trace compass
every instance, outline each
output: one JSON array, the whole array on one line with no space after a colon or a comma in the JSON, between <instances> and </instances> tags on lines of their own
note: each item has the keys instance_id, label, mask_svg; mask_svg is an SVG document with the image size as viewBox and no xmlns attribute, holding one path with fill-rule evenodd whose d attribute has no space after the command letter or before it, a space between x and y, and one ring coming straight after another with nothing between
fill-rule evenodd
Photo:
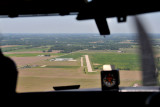
<instances>
[{"instance_id":1,"label":"compass","mask_svg":"<svg viewBox=\"0 0 160 107\"><path fill-rule=\"evenodd\" d=\"M119 71L117 70L113 70L109 71L101 71L101 80L102 88L103 92L105 90L118 90L118 85L120 84L119 77Z\"/></svg>"},{"instance_id":2,"label":"compass","mask_svg":"<svg viewBox=\"0 0 160 107\"><path fill-rule=\"evenodd\" d=\"M116 80L113 74L110 73L104 77L103 80L104 85L108 86L106 87L111 87L115 85L116 84Z\"/></svg>"}]
</instances>

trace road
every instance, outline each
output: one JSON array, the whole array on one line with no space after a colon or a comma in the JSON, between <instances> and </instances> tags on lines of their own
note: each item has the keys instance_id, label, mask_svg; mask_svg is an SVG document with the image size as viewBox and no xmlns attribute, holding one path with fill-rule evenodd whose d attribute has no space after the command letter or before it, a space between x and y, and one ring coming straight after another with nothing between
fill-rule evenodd
<instances>
[{"instance_id":1,"label":"road","mask_svg":"<svg viewBox=\"0 0 160 107\"><path fill-rule=\"evenodd\" d=\"M87 66L88 72L93 72L90 62L88 55L85 55L86 62Z\"/></svg>"},{"instance_id":2,"label":"road","mask_svg":"<svg viewBox=\"0 0 160 107\"><path fill-rule=\"evenodd\" d=\"M83 67L83 57L81 57L81 67Z\"/></svg>"}]
</instances>

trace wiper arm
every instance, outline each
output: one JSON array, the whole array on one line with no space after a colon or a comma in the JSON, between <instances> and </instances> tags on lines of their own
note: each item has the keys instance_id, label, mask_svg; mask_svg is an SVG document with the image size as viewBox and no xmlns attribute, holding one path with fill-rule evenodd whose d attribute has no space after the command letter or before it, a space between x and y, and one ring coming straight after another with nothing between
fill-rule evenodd
<instances>
[{"instance_id":1,"label":"wiper arm","mask_svg":"<svg viewBox=\"0 0 160 107\"><path fill-rule=\"evenodd\" d=\"M153 86L157 85L157 80L156 69L154 57L153 51L151 45L149 36L145 30L143 26L138 17L135 17L136 26L138 31L138 35L139 33L138 37L140 46L140 50L142 65L142 84L145 86Z\"/></svg>"}]
</instances>

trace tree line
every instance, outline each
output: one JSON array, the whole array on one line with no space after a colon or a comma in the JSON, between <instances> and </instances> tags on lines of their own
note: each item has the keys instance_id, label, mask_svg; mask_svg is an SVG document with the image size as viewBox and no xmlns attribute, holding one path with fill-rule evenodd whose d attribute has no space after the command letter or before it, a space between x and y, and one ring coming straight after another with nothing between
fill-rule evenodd
<instances>
[{"instance_id":1,"label":"tree line","mask_svg":"<svg viewBox=\"0 0 160 107\"><path fill-rule=\"evenodd\" d=\"M127 40L131 40L133 41L135 40L131 37L133 36L125 35L115 35L107 36L106 38L100 37L102 36L97 36L90 34L68 34L54 34L50 35L46 34L35 34L25 35L11 34L7 34L9 35L5 35L5 36L1 42L1 45L23 45L27 46L24 48L30 48L44 46L48 46L49 44L50 48L48 50L44 50L44 52L50 52L53 50L62 50L61 52L65 53L74 52L74 51L87 49L90 50L117 50L120 48L130 48L135 43L124 43L126 44L120 43ZM13 49L12 47L11 49Z\"/></svg>"}]
</instances>

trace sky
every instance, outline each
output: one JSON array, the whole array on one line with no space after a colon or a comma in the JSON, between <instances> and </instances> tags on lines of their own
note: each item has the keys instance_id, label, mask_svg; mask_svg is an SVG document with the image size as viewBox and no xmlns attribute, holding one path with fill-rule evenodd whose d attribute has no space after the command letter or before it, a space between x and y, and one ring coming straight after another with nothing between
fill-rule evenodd
<instances>
[{"instance_id":1,"label":"sky","mask_svg":"<svg viewBox=\"0 0 160 107\"><path fill-rule=\"evenodd\" d=\"M35 17L28 17L8 18L0 18L0 33L99 33L94 20L88 20L78 21L77 22L75 15L70 16L55 16ZM127 18L127 22L125 23L117 23L117 18L108 18L106 19L108 23L111 33L136 33L134 21L134 17L132 16L128 16ZM138 16L146 29L147 29L147 32L152 33L160 33L160 12L154 12L156 13L152 13L139 15Z\"/></svg>"}]
</instances>

